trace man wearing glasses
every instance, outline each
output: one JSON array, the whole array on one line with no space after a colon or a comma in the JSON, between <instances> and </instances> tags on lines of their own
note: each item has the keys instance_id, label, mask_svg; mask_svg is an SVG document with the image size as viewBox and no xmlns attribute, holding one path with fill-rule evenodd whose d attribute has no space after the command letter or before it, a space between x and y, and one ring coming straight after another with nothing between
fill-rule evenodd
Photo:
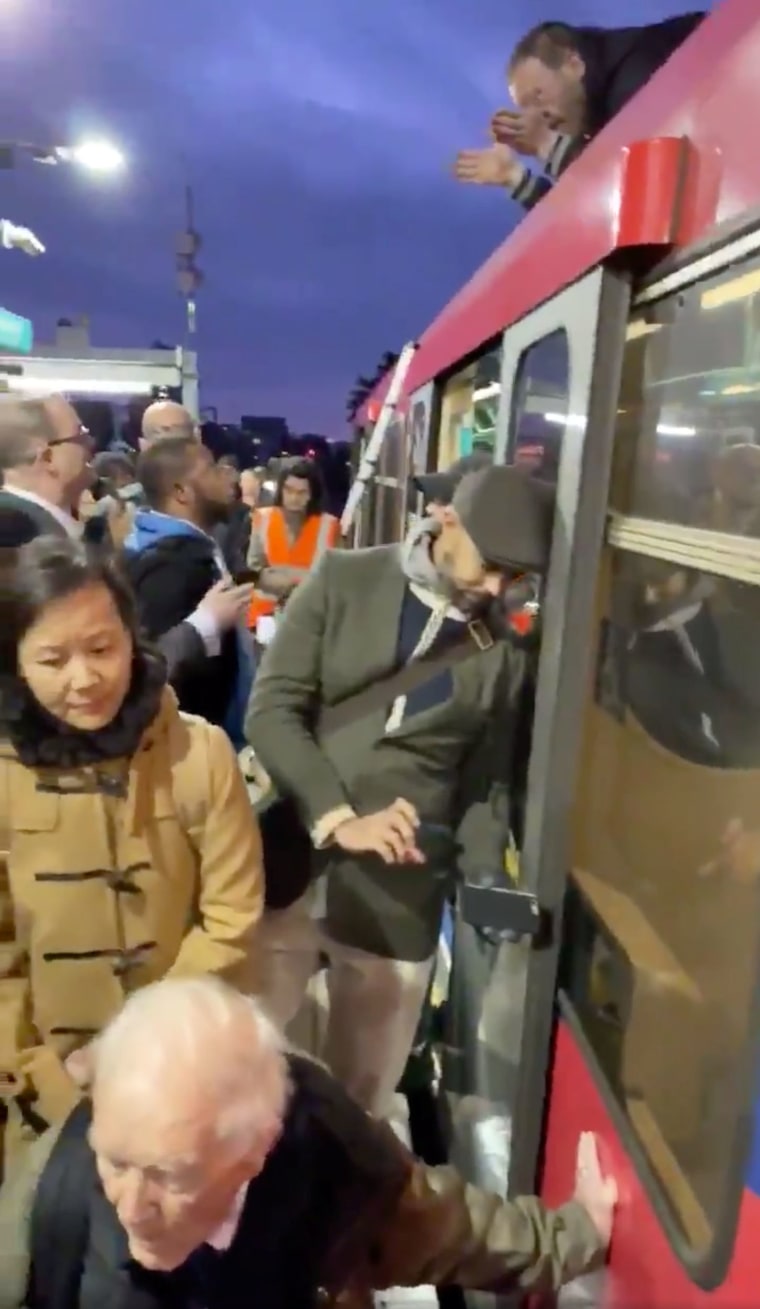
<instances>
[{"instance_id":1,"label":"man wearing glasses","mask_svg":"<svg viewBox=\"0 0 760 1309\"><path fill-rule=\"evenodd\" d=\"M73 408L63 396L22 397L14 394L0 395L0 546L17 547L39 535L80 536L80 526L75 517L76 507L83 492L95 480L91 465L93 453L92 439Z\"/></svg>"}]
</instances>

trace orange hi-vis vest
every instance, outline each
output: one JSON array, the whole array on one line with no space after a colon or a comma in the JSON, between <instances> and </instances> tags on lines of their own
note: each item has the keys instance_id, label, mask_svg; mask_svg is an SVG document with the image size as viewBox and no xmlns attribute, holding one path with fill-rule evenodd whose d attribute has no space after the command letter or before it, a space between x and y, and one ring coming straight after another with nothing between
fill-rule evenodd
<instances>
[{"instance_id":1,"label":"orange hi-vis vest","mask_svg":"<svg viewBox=\"0 0 760 1309\"><path fill-rule=\"evenodd\" d=\"M254 511L253 530L260 534L268 566L310 569L316 565L326 550L337 545L339 540L340 520L329 514L317 514L309 516L304 522L296 539L291 544L283 511L280 507L268 507ZM261 618L275 613L278 604L276 600L255 592L248 614L248 627L254 629Z\"/></svg>"}]
</instances>

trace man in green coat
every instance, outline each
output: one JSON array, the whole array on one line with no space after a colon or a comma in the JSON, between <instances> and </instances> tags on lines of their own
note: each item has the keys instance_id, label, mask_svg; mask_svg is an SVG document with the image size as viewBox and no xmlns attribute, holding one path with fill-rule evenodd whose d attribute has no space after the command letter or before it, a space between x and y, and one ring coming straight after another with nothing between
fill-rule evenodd
<instances>
[{"instance_id":1,"label":"man in green coat","mask_svg":"<svg viewBox=\"0 0 760 1309\"><path fill-rule=\"evenodd\" d=\"M329 1012L324 1060L366 1110L385 1117L408 1058L428 987L444 904L459 874L471 879L500 877L509 830L512 726L524 675L524 654L492 617L494 608L503 616L506 592L520 575L547 570L553 519L553 498L548 489L514 468L491 467L463 477L450 504L438 504L405 545L329 554L293 597L258 674L245 733L280 794L293 800L312 840L313 885L293 905L268 912L258 945L263 961L260 991L276 1021L284 1026L296 1015L320 954L328 957ZM471 639L472 654L387 706L321 738L317 723L321 708L336 705L396 669L455 641Z\"/></svg>"}]
</instances>

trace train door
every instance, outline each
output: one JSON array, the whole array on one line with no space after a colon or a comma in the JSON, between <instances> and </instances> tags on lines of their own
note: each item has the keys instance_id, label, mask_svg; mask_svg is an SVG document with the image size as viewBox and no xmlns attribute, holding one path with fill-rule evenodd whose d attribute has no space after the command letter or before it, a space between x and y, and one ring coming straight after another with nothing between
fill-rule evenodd
<instances>
[{"instance_id":1,"label":"train door","mask_svg":"<svg viewBox=\"0 0 760 1309\"><path fill-rule=\"evenodd\" d=\"M624 1195L603 1302L624 1309L747 1308L757 1303L758 1241L760 1237L760 1095L757 1084L760 1013L760 534L760 230L754 229L723 245L716 242L638 294L627 331L610 478L610 511L598 567L590 676L584 693L582 753L575 780L572 838L564 850L570 871L541 1183L548 1200L556 1201L572 1183L572 1151L580 1129L597 1131ZM545 1078L526 1026L514 1122L528 1146L514 1154L515 1181L524 1186L532 1180ZM527 1001L548 985L535 955Z\"/></svg>"},{"instance_id":2,"label":"train door","mask_svg":"<svg viewBox=\"0 0 760 1309\"><path fill-rule=\"evenodd\" d=\"M627 282L599 268L508 329L504 335L495 457L530 467L534 473L557 484L557 504L551 566L542 602L542 632L529 769L516 758L515 776L527 774L527 802L518 837L515 868L503 871L503 890L508 891L508 871L537 898L547 918L558 921L564 893L565 869L564 849L572 789L571 759L575 758L581 726L580 706L588 656L596 563L606 503L610 440L628 303ZM520 1097L529 1064L532 1079L545 1069L548 1053L557 958L556 936L539 950L508 939L504 922L477 907L478 894L467 895L467 923L460 904L455 925L448 1026L442 1066L443 1101L452 1158L473 1180L505 1193L516 1170L524 1189L532 1190L541 1129L540 1115L528 1124ZM594 373L610 380L606 388L596 388L591 406ZM522 1119L519 1137L511 1129L516 1108Z\"/></svg>"}]
</instances>

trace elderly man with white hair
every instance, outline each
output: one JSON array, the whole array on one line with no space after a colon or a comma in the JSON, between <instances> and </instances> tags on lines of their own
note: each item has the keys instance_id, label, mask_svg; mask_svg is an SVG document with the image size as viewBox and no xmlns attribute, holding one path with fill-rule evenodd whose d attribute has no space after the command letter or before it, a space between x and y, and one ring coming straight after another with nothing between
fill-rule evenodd
<instances>
[{"instance_id":1,"label":"elderly man with white hair","mask_svg":"<svg viewBox=\"0 0 760 1309\"><path fill-rule=\"evenodd\" d=\"M451 1284L490 1290L551 1290L602 1261L609 1239L616 1194L613 1181L602 1179L593 1138L582 1138L575 1199L553 1212L534 1198L505 1201L468 1186L449 1168L427 1168L409 1155L386 1126L368 1118L323 1068L284 1049L276 1031L251 1000L213 979L166 980L135 993L92 1048L92 1101L83 1101L62 1128L38 1141L25 1158L22 1172L8 1178L0 1191L0 1309L244 1309L311 1309L340 1295L396 1285Z\"/></svg>"}]
</instances>

